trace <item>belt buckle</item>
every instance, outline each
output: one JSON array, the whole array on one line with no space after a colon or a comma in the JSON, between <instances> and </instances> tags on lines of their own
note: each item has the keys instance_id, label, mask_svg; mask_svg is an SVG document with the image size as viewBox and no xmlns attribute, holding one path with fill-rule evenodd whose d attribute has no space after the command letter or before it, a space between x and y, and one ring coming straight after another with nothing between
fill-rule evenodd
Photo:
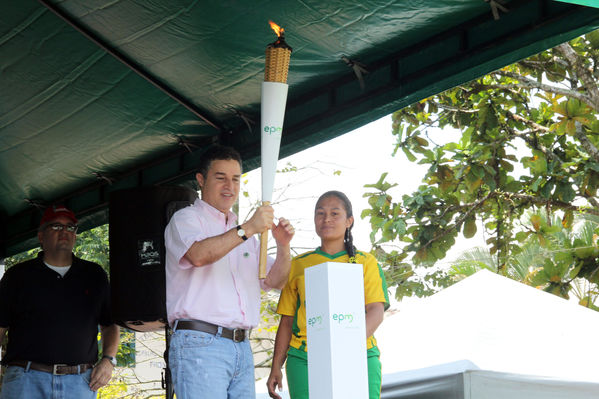
<instances>
[{"instance_id":1,"label":"belt buckle","mask_svg":"<svg viewBox=\"0 0 599 399\"><path fill-rule=\"evenodd\" d=\"M235 328L237 329L233 329L233 334L232 338L234 342L241 342L245 340L245 330L243 329Z\"/></svg>"},{"instance_id":2,"label":"belt buckle","mask_svg":"<svg viewBox=\"0 0 599 399\"><path fill-rule=\"evenodd\" d=\"M68 365L64 364L54 364L52 368L53 371L52 372L53 375L66 375L66 373L59 373L57 369L59 367L65 367Z\"/></svg>"}]
</instances>

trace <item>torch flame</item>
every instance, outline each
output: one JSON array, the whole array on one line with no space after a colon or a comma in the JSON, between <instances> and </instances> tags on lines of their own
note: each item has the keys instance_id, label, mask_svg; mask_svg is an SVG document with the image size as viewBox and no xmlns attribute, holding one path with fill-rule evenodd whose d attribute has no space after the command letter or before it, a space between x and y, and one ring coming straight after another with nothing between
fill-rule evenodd
<instances>
[{"instance_id":1,"label":"torch flame","mask_svg":"<svg viewBox=\"0 0 599 399\"><path fill-rule=\"evenodd\" d=\"M276 33L279 38L283 36L284 32L284 29L272 21L269 21L270 26L272 30Z\"/></svg>"}]
</instances>

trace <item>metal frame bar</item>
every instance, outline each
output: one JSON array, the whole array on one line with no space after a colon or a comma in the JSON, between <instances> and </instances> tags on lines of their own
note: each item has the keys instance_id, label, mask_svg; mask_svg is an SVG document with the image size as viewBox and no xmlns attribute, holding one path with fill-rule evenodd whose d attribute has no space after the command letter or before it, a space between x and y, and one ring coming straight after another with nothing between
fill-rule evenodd
<instances>
[{"instance_id":1,"label":"metal frame bar","mask_svg":"<svg viewBox=\"0 0 599 399\"><path fill-rule=\"evenodd\" d=\"M201 109L167 85L148 72L141 66L134 62L125 55L88 30L86 27L75 20L68 14L57 6L51 3L47 0L37 0L43 5L87 38L133 71L156 87L183 106L203 121L220 132L226 130L219 122L208 116L206 112Z\"/></svg>"}]
</instances>

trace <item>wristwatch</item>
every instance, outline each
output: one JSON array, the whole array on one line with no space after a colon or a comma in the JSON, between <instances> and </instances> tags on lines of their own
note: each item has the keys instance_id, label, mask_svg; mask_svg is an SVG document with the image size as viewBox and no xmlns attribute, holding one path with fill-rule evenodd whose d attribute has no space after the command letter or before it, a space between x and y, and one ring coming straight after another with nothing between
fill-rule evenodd
<instances>
[{"instance_id":1,"label":"wristwatch","mask_svg":"<svg viewBox=\"0 0 599 399\"><path fill-rule=\"evenodd\" d=\"M115 357L107 355L103 355L103 359L105 358L109 360L111 364L115 367L117 366L117 361Z\"/></svg>"},{"instance_id":2,"label":"wristwatch","mask_svg":"<svg viewBox=\"0 0 599 399\"><path fill-rule=\"evenodd\" d=\"M236 227L237 231L237 235L245 241L248 239L248 238L245 233L245 230L240 226L242 225L237 225Z\"/></svg>"}]
</instances>

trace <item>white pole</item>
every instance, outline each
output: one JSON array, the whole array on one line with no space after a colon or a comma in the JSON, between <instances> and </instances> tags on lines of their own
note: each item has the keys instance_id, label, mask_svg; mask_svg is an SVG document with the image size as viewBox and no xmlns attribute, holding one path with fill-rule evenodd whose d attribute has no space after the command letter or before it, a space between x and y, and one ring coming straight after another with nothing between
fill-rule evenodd
<instances>
[{"instance_id":1,"label":"white pole","mask_svg":"<svg viewBox=\"0 0 599 399\"><path fill-rule=\"evenodd\" d=\"M271 203L274 187L274 183L282 133L288 89L287 83L273 82L262 82L261 101L261 161L262 183L262 204L269 204ZM264 279L266 276L266 259L267 253L268 231L261 234L261 243L259 273L259 278Z\"/></svg>"}]
</instances>

